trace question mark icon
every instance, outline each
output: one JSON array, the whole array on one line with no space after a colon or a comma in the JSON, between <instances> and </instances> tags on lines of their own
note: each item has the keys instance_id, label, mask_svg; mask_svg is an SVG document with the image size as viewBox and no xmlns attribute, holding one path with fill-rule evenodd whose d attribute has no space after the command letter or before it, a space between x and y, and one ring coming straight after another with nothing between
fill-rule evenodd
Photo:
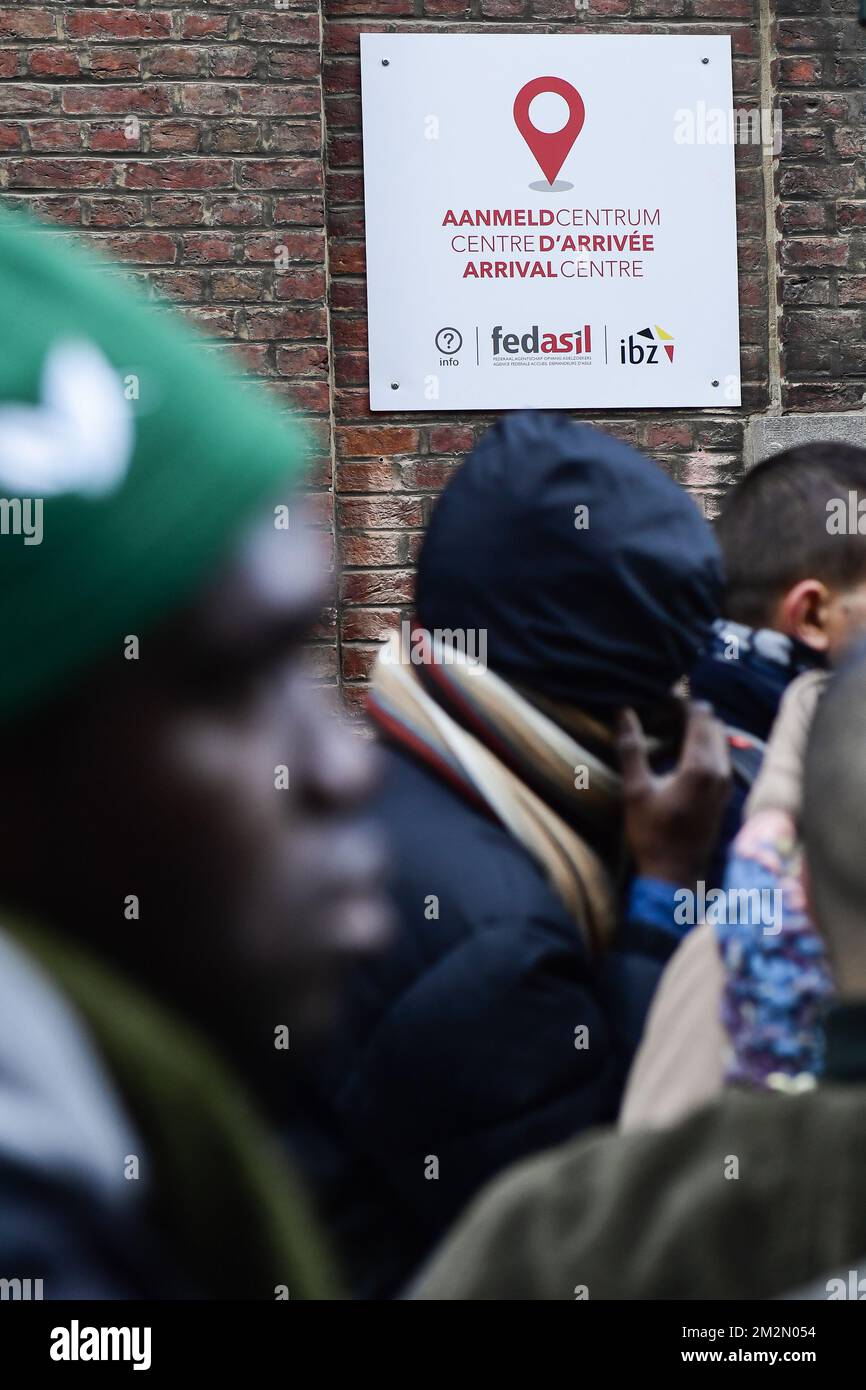
<instances>
[{"instance_id":1,"label":"question mark icon","mask_svg":"<svg viewBox=\"0 0 866 1390\"><path fill-rule=\"evenodd\" d=\"M452 327L446 327L438 331L435 340L435 345L440 352L451 355L459 351L463 340L459 331Z\"/></svg>"}]
</instances>

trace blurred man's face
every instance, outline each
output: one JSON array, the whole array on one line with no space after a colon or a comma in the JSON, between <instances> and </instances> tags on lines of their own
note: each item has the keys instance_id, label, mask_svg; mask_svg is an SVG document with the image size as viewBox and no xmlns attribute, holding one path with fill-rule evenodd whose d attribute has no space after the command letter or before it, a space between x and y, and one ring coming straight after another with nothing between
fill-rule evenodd
<instances>
[{"instance_id":1,"label":"blurred man's face","mask_svg":"<svg viewBox=\"0 0 866 1390\"><path fill-rule=\"evenodd\" d=\"M372 748L338 723L323 694L310 686L302 671L302 647L328 594L318 539L300 527L278 532L268 517L189 607L156 632L142 634L138 661L114 657L64 709L57 737L46 751L57 772L55 784L43 786L34 825L22 826L22 851L32 876L20 905L96 944L138 976L228 1033L239 1015L271 1045L275 1026L304 1027L328 1014L342 963L381 944L388 924L379 886L383 852L376 833L360 819L373 777ZM131 894L139 900L137 920L124 907Z\"/></svg>"}]
</instances>

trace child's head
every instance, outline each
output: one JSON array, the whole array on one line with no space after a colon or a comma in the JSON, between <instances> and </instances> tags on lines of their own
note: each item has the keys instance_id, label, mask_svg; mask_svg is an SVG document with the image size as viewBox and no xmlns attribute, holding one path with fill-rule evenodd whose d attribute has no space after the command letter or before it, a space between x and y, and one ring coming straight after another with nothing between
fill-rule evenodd
<instances>
[{"instance_id":1,"label":"child's head","mask_svg":"<svg viewBox=\"0 0 866 1390\"><path fill-rule=\"evenodd\" d=\"M844 444L814 443L783 451L758 464L727 496L717 526L727 577L725 616L735 622L778 630L835 659L851 640L866 633L866 450Z\"/></svg>"}]
</instances>

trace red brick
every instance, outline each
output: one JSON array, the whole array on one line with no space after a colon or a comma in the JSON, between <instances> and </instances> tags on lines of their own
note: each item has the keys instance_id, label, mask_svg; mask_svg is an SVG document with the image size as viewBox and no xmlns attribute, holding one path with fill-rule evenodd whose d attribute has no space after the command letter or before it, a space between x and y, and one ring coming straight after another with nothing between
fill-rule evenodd
<instances>
[{"instance_id":1,"label":"red brick","mask_svg":"<svg viewBox=\"0 0 866 1390\"><path fill-rule=\"evenodd\" d=\"M186 261L199 264L218 263L235 260L237 253L236 241L229 235L209 233L185 235L182 239L183 256Z\"/></svg>"},{"instance_id":2,"label":"red brick","mask_svg":"<svg viewBox=\"0 0 866 1390\"><path fill-rule=\"evenodd\" d=\"M410 570L361 570L353 573L343 573L340 585L340 595L346 603L369 604L410 603L414 597L414 573Z\"/></svg>"},{"instance_id":3,"label":"red brick","mask_svg":"<svg viewBox=\"0 0 866 1390\"><path fill-rule=\"evenodd\" d=\"M319 230L312 230L297 232L275 231L266 235L247 238L244 245L244 258L250 261L274 264L278 254L284 255L291 261L313 261L319 264L324 264L324 232Z\"/></svg>"},{"instance_id":4,"label":"red brick","mask_svg":"<svg viewBox=\"0 0 866 1390\"><path fill-rule=\"evenodd\" d=\"M184 14L182 24L182 37L186 39L194 39L214 37L219 38L225 37L228 32L228 17L224 15L214 15L193 12Z\"/></svg>"},{"instance_id":5,"label":"red brick","mask_svg":"<svg viewBox=\"0 0 866 1390\"><path fill-rule=\"evenodd\" d=\"M465 453L472 448L474 441L474 436L472 427L447 425L431 427L429 434L429 448L432 453Z\"/></svg>"},{"instance_id":6,"label":"red brick","mask_svg":"<svg viewBox=\"0 0 866 1390\"><path fill-rule=\"evenodd\" d=\"M238 90L234 86L207 82L184 84L180 89L180 106L185 113L212 116L222 116L234 114L240 109Z\"/></svg>"},{"instance_id":7,"label":"red brick","mask_svg":"<svg viewBox=\"0 0 866 1390\"><path fill-rule=\"evenodd\" d=\"M401 480L404 488L408 491L428 491L439 492L446 484L461 460L437 458L416 460L401 466Z\"/></svg>"},{"instance_id":8,"label":"red brick","mask_svg":"<svg viewBox=\"0 0 866 1390\"><path fill-rule=\"evenodd\" d=\"M107 234L99 238L99 245L105 253L124 261L130 261L141 264L172 264L176 257L176 248L172 239L162 234L153 232L133 233L125 232L114 234Z\"/></svg>"},{"instance_id":9,"label":"red brick","mask_svg":"<svg viewBox=\"0 0 866 1390\"><path fill-rule=\"evenodd\" d=\"M310 268L305 270L295 269L289 274L276 277L274 281L274 298L281 300L323 300L325 293L325 277L323 268Z\"/></svg>"},{"instance_id":10,"label":"red brick","mask_svg":"<svg viewBox=\"0 0 866 1390\"><path fill-rule=\"evenodd\" d=\"M305 412L316 412L324 414L330 410L330 394L327 382L304 381L299 379L293 382L288 390L290 402L297 410Z\"/></svg>"},{"instance_id":11,"label":"red brick","mask_svg":"<svg viewBox=\"0 0 866 1390\"><path fill-rule=\"evenodd\" d=\"M294 227L320 227L324 221L324 206L320 195L313 197L309 195L300 196L296 193L290 197L278 197L274 204L274 224L296 225Z\"/></svg>"},{"instance_id":12,"label":"red brick","mask_svg":"<svg viewBox=\"0 0 866 1390\"><path fill-rule=\"evenodd\" d=\"M332 274L363 274L365 269L365 248L363 243L359 243L332 241L331 248L330 266Z\"/></svg>"},{"instance_id":13,"label":"red brick","mask_svg":"<svg viewBox=\"0 0 866 1390\"><path fill-rule=\"evenodd\" d=\"M384 532L356 535L352 534L341 535L340 548L342 564L348 568L361 568L376 569L391 565L405 564L408 559L405 535L399 531L388 531Z\"/></svg>"},{"instance_id":14,"label":"red brick","mask_svg":"<svg viewBox=\"0 0 866 1390\"><path fill-rule=\"evenodd\" d=\"M317 338L324 337L326 329L325 309L309 309L295 310L284 308L267 309L263 307L257 312L251 310L247 312L248 335L252 339L282 339Z\"/></svg>"},{"instance_id":15,"label":"red brick","mask_svg":"<svg viewBox=\"0 0 866 1390\"><path fill-rule=\"evenodd\" d=\"M201 75L206 71L206 50L189 47L164 46L155 50L147 63L147 74L152 77L185 77Z\"/></svg>"},{"instance_id":16,"label":"red brick","mask_svg":"<svg viewBox=\"0 0 866 1390\"><path fill-rule=\"evenodd\" d=\"M693 444L693 430L689 424L672 422L648 426L646 432L644 441L646 449L674 450L691 448Z\"/></svg>"},{"instance_id":17,"label":"red brick","mask_svg":"<svg viewBox=\"0 0 866 1390\"><path fill-rule=\"evenodd\" d=\"M262 200L245 195L233 195L229 197L214 198L211 203L213 219L216 226L259 226L264 219L264 206Z\"/></svg>"},{"instance_id":18,"label":"red brick","mask_svg":"<svg viewBox=\"0 0 866 1390\"><path fill-rule=\"evenodd\" d=\"M306 116L319 116L321 105L320 95L316 87L256 84L237 88L242 112L253 115L297 117Z\"/></svg>"},{"instance_id":19,"label":"red brick","mask_svg":"<svg viewBox=\"0 0 866 1390\"><path fill-rule=\"evenodd\" d=\"M798 238L790 238L783 245L783 262L788 265L804 267L845 266L848 261L849 248L845 240L817 237Z\"/></svg>"},{"instance_id":20,"label":"red brick","mask_svg":"<svg viewBox=\"0 0 866 1390\"><path fill-rule=\"evenodd\" d=\"M343 617L341 628L341 636L344 641L374 642L383 640L386 635L399 627L403 615L399 608L353 608L348 610Z\"/></svg>"},{"instance_id":21,"label":"red brick","mask_svg":"<svg viewBox=\"0 0 866 1390\"><path fill-rule=\"evenodd\" d=\"M0 112L25 114L33 112L45 112L53 108L55 93L50 87L29 85L22 83L15 83L0 87Z\"/></svg>"},{"instance_id":22,"label":"red brick","mask_svg":"<svg viewBox=\"0 0 866 1390\"><path fill-rule=\"evenodd\" d=\"M393 426L385 426L366 429L357 429L337 430L337 451L342 457L357 456L366 456L416 452L419 446L419 434L417 429Z\"/></svg>"},{"instance_id":23,"label":"red brick","mask_svg":"<svg viewBox=\"0 0 866 1390\"><path fill-rule=\"evenodd\" d=\"M111 185L114 169L112 162L83 159L56 159L40 158L15 160L10 161L8 167L10 188L76 188L105 187Z\"/></svg>"},{"instance_id":24,"label":"red brick","mask_svg":"<svg viewBox=\"0 0 866 1390\"><path fill-rule=\"evenodd\" d=\"M837 282L840 305L849 305L866 304L866 275L853 277L839 277Z\"/></svg>"},{"instance_id":25,"label":"red brick","mask_svg":"<svg viewBox=\"0 0 866 1390\"><path fill-rule=\"evenodd\" d=\"M497 19L518 19L523 17L527 7L526 0L482 0L482 14L486 17Z\"/></svg>"},{"instance_id":26,"label":"red brick","mask_svg":"<svg viewBox=\"0 0 866 1390\"><path fill-rule=\"evenodd\" d=\"M110 125L102 126L90 125L87 129L87 145L89 149L102 152L133 151L141 149L140 128L138 134L132 131L128 134L124 126L115 122Z\"/></svg>"},{"instance_id":27,"label":"red brick","mask_svg":"<svg viewBox=\"0 0 866 1390\"><path fill-rule=\"evenodd\" d=\"M57 34L55 17L40 7L21 6L10 9L0 9L0 39L25 40L54 38Z\"/></svg>"},{"instance_id":28,"label":"red brick","mask_svg":"<svg viewBox=\"0 0 866 1390\"><path fill-rule=\"evenodd\" d=\"M276 159L272 160L246 159L238 162L238 186L242 188L281 189L309 188L316 189L321 186L322 173L319 161L307 160Z\"/></svg>"},{"instance_id":29,"label":"red brick","mask_svg":"<svg viewBox=\"0 0 866 1390\"><path fill-rule=\"evenodd\" d=\"M240 270L215 270L210 278L211 295L217 300L255 300L259 302L264 296L264 276L260 271Z\"/></svg>"},{"instance_id":30,"label":"red brick","mask_svg":"<svg viewBox=\"0 0 866 1390\"><path fill-rule=\"evenodd\" d=\"M395 16L412 16L414 12L413 0L325 0L324 7L327 18L334 18L344 15L369 15L374 17Z\"/></svg>"},{"instance_id":31,"label":"red brick","mask_svg":"<svg viewBox=\"0 0 866 1390\"><path fill-rule=\"evenodd\" d=\"M799 87L817 85L821 82L822 74L822 63L820 58L796 57L798 58L782 58L779 62L779 79L784 84Z\"/></svg>"},{"instance_id":32,"label":"red brick","mask_svg":"<svg viewBox=\"0 0 866 1390\"><path fill-rule=\"evenodd\" d=\"M209 129L209 150L213 153L254 153L261 147L264 137L263 131L257 122L221 120L212 124Z\"/></svg>"},{"instance_id":33,"label":"red brick","mask_svg":"<svg viewBox=\"0 0 866 1390\"><path fill-rule=\"evenodd\" d=\"M207 291L207 281L204 273L187 270L179 271L173 269L166 271L149 269L146 276L147 285L156 290L173 303L198 303L203 299Z\"/></svg>"},{"instance_id":34,"label":"red brick","mask_svg":"<svg viewBox=\"0 0 866 1390\"><path fill-rule=\"evenodd\" d=\"M115 80L135 79L140 76L141 66L141 54L134 49L114 49L100 46L90 50L89 65L88 70L91 76L98 79Z\"/></svg>"},{"instance_id":35,"label":"red brick","mask_svg":"<svg viewBox=\"0 0 866 1390\"><path fill-rule=\"evenodd\" d=\"M72 114L97 115L108 114L150 116L170 115L172 111L170 96L165 89L156 85L142 86L71 86L63 89L61 96L63 111Z\"/></svg>"},{"instance_id":36,"label":"red brick","mask_svg":"<svg viewBox=\"0 0 866 1390\"><path fill-rule=\"evenodd\" d=\"M143 40L168 38L171 34L171 17L168 11L121 9L82 9L72 10L65 18L66 31L70 38L96 40L110 39Z\"/></svg>"},{"instance_id":37,"label":"red brick","mask_svg":"<svg viewBox=\"0 0 866 1390\"><path fill-rule=\"evenodd\" d=\"M35 77L55 78L76 77L81 74L81 65L77 53L64 48L57 47L48 49L34 49L29 52L27 62L29 72Z\"/></svg>"},{"instance_id":38,"label":"red brick","mask_svg":"<svg viewBox=\"0 0 866 1390\"><path fill-rule=\"evenodd\" d=\"M156 152L170 151L181 153L194 153L200 149L202 134L200 125L193 122L175 120L153 121L149 127L150 148Z\"/></svg>"},{"instance_id":39,"label":"red brick","mask_svg":"<svg viewBox=\"0 0 866 1390\"><path fill-rule=\"evenodd\" d=\"M346 680L367 680L378 655L379 646L368 646L364 647L347 645L342 648L342 665L343 675Z\"/></svg>"},{"instance_id":40,"label":"red brick","mask_svg":"<svg viewBox=\"0 0 866 1390\"><path fill-rule=\"evenodd\" d=\"M236 47L212 50L208 55L210 76L214 78L249 78L254 75L259 56L254 49L246 47Z\"/></svg>"},{"instance_id":41,"label":"red brick","mask_svg":"<svg viewBox=\"0 0 866 1390\"><path fill-rule=\"evenodd\" d=\"M242 40L255 43L274 42L288 42L299 45L304 43L317 44L319 40L319 15L314 12L303 14L284 14L252 10L241 14L238 21L239 36Z\"/></svg>"},{"instance_id":42,"label":"red brick","mask_svg":"<svg viewBox=\"0 0 866 1390\"><path fill-rule=\"evenodd\" d=\"M128 163L122 166L125 186L134 189L171 189L180 191L198 189L224 188L231 185L233 169L229 160L199 159L187 161L167 159L148 163L143 161Z\"/></svg>"},{"instance_id":43,"label":"red brick","mask_svg":"<svg viewBox=\"0 0 866 1390\"><path fill-rule=\"evenodd\" d=\"M754 9L753 0L692 0L691 10L695 18L706 19L735 19L750 20L754 18Z\"/></svg>"},{"instance_id":44,"label":"red brick","mask_svg":"<svg viewBox=\"0 0 866 1390\"><path fill-rule=\"evenodd\" d=\"M0 150L7 151L21 148L23 143L23 131L21 126L7 123L5 124L0 124Z\"/></svg>"},{"instance_id":45,"label":"red brick","mask_svg":"<svg viewBox=\"0 0 866 1390\"><path fill-rule=\"evenodd\" d=\"M318 79L320 67L318 53L312 50L274 49L268 54L268 74L271 79L307 81L312 82Z\"/></svg>"},{"instance_id":46,"label":"red brick","mask_svg":"<svg viewBox=\"0 0 866 1390\"><path fill-rule=\"evenodd\" d=\"M235 339L238 335L239 317L238 312L230 309L198 305L192 305L184 309L185 316L205 335Z\"/></svg>"},{"instance_id":47,"label":"red brick","mask_svg":"<svg viewBox=\"0 0 866 1390\"><path fill-rule=\"evenodd\" d=\"M372 460L354 461L342 461L338 464L337 475L337 487L339 492L348 493L392 492L397 489L399 482L398 465L387 457Z\"/></svg>"},{"instance_id":48,"label":"red brick","mask_svg":"<svg viewBox=\"0 0 866 1390\"><path fill-rule=\"evenodd\" d=\"M315 346L292 347L282 346L277 349L276 358L276 369L279 374L287 376L302 376L313 372L327 375L328 367L327 351L324 345Z\"/></svg>"},{"instance_id":49,"label":"red brick","mask_svg":"<svg viewBox=\"0 0 866 1390\"><path fill-rule=\"evenodd\" d=\"M49 121L32 121L29 126L31 150L39 152L62 152L77 151L82 148L80 128L77 122L56 119Z\"/></svg>"},{"instance_id":50,"label":"red brick","mask_svg":"<svg viewBox=\"0 0 866 1390\"><path fill-rule=\"evenodd\" d=\"M125 195L121 197L93 198L87 199L88 215L87 219L89 227L109 229L124 227L134 227L141 224L145 217L145 205L142 199Z\"/></svg>"},{"instance_id":51,"label":"red brick","mask_svg":"<svg viewBox=\"0 0 866 1390\"><path fill-rule=\"evenodd\" d=\"M150 204L151 216L159 223L163 225L179 226L200 225L204 219L205 205L203 200L182 194L151 197Z\"/></svg>"}]
</instances>

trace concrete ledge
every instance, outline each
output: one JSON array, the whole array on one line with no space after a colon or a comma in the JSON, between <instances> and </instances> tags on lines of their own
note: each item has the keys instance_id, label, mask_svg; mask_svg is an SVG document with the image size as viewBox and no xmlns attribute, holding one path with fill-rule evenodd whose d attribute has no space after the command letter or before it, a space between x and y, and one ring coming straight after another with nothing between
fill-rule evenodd
<instances>
[{"instance_id":1,"label":"concrete ledge","mask_svg":"<svg viewBox=\"0 0 866 1390\"><path fill-rule=\"evenodd\" d=\"M762 459L788 448L818 441L842 442L866 448L866 412L855 413L795 414L777 417L767 416L754 417L747 422L744 439L744 466L749 469Z\"/></svg>"}]
</instances>

